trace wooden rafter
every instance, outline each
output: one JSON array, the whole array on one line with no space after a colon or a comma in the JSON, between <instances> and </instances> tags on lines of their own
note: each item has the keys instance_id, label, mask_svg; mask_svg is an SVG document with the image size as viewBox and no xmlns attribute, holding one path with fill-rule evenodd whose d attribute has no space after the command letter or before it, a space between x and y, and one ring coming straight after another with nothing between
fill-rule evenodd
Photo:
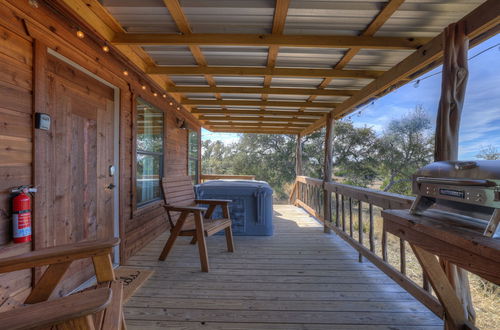
<instances>
[{"instance_id":1,"label":"wooden rafter","mask_svg":"<svg viewBox=\"0 0 500 330\"><path fill-rule=\"evenodd\" d=\"M289 6L291 0L276 0L275 8L274 13L272 31L272 35L276 35L280 38L282 38ZM275 67L279 49L279 45L270 45L268 51L267 63L267 67L271 68ZM264 88L268 88L271 84L272 80L272 75L264 75ZM268 98L268 94L264 93L261 96L262 101L266 101Z\"/></svg>"},{"instance_id":2,"label":"wooden rafter","mask_svg":"<svg viewBox=\"0 0 500 330\"><path fill-rule=\"evenodd\" d=\"M109 12L100 4L98 0L61 0L60 2L66 7L74 12L90 26L100 37L109 42L111 42L116 36L125 32L123 28ZM155 63L148 54L139 46L127 45L116 45L117 49L125 55L129 61L141 70L145 72L148 67ZM150 77L161 86L166 87L173 85L173 82L166 76ZM177 100L181 97L174 93L173 97Z\"/></svg>"},{"instance_id":3,"label":"wooden rafter","mask_svg":"<svg viewBox=\"0 0 500 330\"><path fill-rule=\"evenodd\" d=\"M369 37L373 36L392 15L402 4L406 0L390 0L385 6L371 22L360 35L362 37ZM339 61L333 68L336 69L343 69L352 59L359 51L362 48L356 47L347 50L347 51ZM333 78L329 77L324 79L317 89L325 89L331 82ZM309 101L312 101L317 97L315 96L309 97Z\"/></svg>"},{"instance_id":4,"label":"wooden rafter","mask_svg":"<svg viewBox=\"0 0 500 330\"><path fill-rule=\"evenodd\" d=\"M167 34L155 33L151 34L125 33L117 34L112 42L117 45L140 45L198 46L202 45L221 46L251 46L288 47L327 48L354 48L377 49L405 49L414 50L427 42L432 38L422 37L377 37L365 35L359 36L325 35L283 35L279 32L274 31L282 31L283 27L274 29L272 34L198 34L186 33L182 35L174 34ZM278 1L280 8L276 13L281 16L286 15L289 0ZM163 0L168 3L173 0ZM285 23L280 18L280 24Z\"/></svg>"},{"instance_id":5,"label":"wooden rafter","mask_svg":"<svg viewBox=\"0 0 500 330\"><path fill-rule=\"evenodd\" d=\"M330 89L322 89L322 90L310 88L273 88L251 87L210 87L188 86L173 86L168 88L168 91L174 93L202 93L211 94L215 93L236 94L264 94L287 95L311 95L334 96L352 96L358 90Z\"/></svg>"},{"instance_id":6,"label":"wooden rafter","mask_svg":"<svg viewBox=\"0 0 500 330\"><path fill-rule=\"evenodd\" d=\"M363 88L352 97L340 104L333 112L335 118L340 118L351 111L357 106L362 104L371 98L400 82L404 79L425 69L429 69L434 64L442 57L444 49L443 42L443 33L441 33L425 45L416 51L378 78ZM483 40L488 36L498 33L498 27L500 23L500 3L496 0L488 0L459 21L465 22L466 30L466 36L471 40L470 47ZM324 119L320 119L300 134L308 134L323 126L325 122Z\"/></svg>"},{"instance_id":7,"label":"wooden rafter","mask_svg":"<svg viewBox=\"0 0 500 330\"><path fill-rule=\"evenodd\" d=\"M265 68L247 67L207 67L203 66L195 67L163 66L149 67L146 73L153 74L190 75L202 75L239 76L262 76L291 77L326 77L349 78L355 78L374 79L382 75L385 71L371 70L348 70L326 69L313 69L291 68L275 68L269 67Z\"/></svg>"},{"instance_id":8,"label":"wooden rafter","mask_svg":"<svg viewBox=\"0 0 500 330\"><path fill-rule=\"evenodd\" d=\"M177 26L179 30L183 35L188 37L192 35L192 31L188 21L178 0L163 0ZM199 46L197 45L189 45L189 48L197 64L201 66L207 66L207 62ZM212 75L208 74L205 74L205 78L208 83L211 87L216 87L216 82ZM221 99L220 94L216 93L216 98Z\"/></svg>"},{"instance_id":9,"label":"wooden rafter","mask_svg":"<svg viewBox=\"0 0 500 330\"><path fill-rule=\"evenodd\" d=\"M231 106L256 106L287 107L291 107L324 108L335 108L339 103L315 102L304 102L282 101L268 101L238 100L214 100L192 99L182 99L181 102L184 105L208 105Z\"/></svg>"}]
</instances>

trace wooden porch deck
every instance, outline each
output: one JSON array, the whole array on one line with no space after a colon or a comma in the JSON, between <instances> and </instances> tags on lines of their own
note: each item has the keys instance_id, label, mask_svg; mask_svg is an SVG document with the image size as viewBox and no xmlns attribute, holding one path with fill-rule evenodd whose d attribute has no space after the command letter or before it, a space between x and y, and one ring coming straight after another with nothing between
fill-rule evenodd
<instances>
[{"instance_id":1,"label":"wooden porch deck","mask_svg":"<svg viewBox=\"0 0 500 330\"><path fill-rule=\"evenodd\" d=\"M443 322L369 262L357 263L357 253L336 236L324 234L321 225L299 208L287 205L276 205L274 214L275 235L271 237L235 237L236 252L232 254L226 253L224 236L211 237L208 242L211 273L200 273L197 247L188 245L189 238L180 238L166 262L158 262L157 258L166 239L167 233L154 241L131 259L129 265L155 269L155 273L143 287L139 289L126 305L125 312L129 329L302 329L383 329L442 329Z\"/></svg>"}]
</instances>

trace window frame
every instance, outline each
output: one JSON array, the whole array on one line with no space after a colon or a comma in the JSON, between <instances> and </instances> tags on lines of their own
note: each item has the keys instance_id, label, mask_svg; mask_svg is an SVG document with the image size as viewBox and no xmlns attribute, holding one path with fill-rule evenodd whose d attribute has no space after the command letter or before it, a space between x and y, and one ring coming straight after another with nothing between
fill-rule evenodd
<instances>
[{"instance_id":1,"label":"window frame","mask_svg":"<svg viewBox=\"0 0 500 330\"><path fill-rule=\"evenodd\" d=\"M193 181L193 184L198 184L200 181L200 161L199 163L200 157L199 159L200 153L200 134L199 130L188 129L187 132L187 163L186 167L187 175L191 177ZM196 157L197 158L191 157L190 142L191 141L190 137L191 133L196 133L196 144L197 148ZM190 161L194 161L196 165L195 170L195 177L193 177L190 173Z\"/></svg>"},{"instance_id":2,"label":"window frame","mask_svg":"<svg viewBox=\"0 0 500 330\"><path fill-rule=\"evenodd\" d=\"M134 97L133 107L134 113L134 157L133 182L134 192L133 201L135 208L135 210L144 209L161 201L163 198L161 191L157 197L143 202L138 202L137 197L137 169L138 155L143 155L157 157L159 158L159 171L158 175L160 179L164 176L165 152L165 141L166 117L165 113L161 108L150 102L140 95ZM137 118L138 113L137 108L139 101L148 105L157 111L162 114L162 125L161 136L162 140L161 147L161 151L155 152L151 151L139 150L137 143L138 134L137 133L139 124Z\"/></svg>"}]
</instances>

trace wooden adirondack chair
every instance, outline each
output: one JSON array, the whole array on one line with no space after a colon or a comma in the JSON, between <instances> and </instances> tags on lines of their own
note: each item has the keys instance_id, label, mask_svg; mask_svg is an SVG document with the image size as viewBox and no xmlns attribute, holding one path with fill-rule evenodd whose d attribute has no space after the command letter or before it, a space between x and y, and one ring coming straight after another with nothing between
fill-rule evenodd
<instances>
[{"instance_id":1,"label":"wooden adirondack chair","mask_svg":"<svg viewBox=\"0 0 500 330\"><path fill-rule=\"evenodd\" d=\"M166 243L158 260L164 261L172 248L178 236L192 236L191 244L197 243L200 256L201 268L203 272L209 272L209 267L208 256L205 238L213 235L221 230L225 230L228 252L234 252L234 248L229 207L230 200L196 200L191 177L187 176L168 176L162 179L162 188L168 219L171 227L170 232L170 236ZM211 218L215 209L219 204L222 209L223 218L212 220ZM200 204L205 204L209 205L208 209L197 206ZM174 222L174 215L179 214L175 224Z\"/></svg>"},{"instance_id":2,"label":"wooden adirondack chair","mask_svg":"<svg viewBox=\"0 0 500 330\"><path fill-rule=\"evenodd\" d=\"M112 248L119 243L118 237L106 240L85 242L54 247L31 252L17 256L0 259L0 273L4 273L33 268L48 266L32 289L30 295L25 299L24 304L12 310L0 314L0 328L11 329L27 329L51 326L55 329L126 329L122 309L123 286L116 278L111 259ZM85 258L92 258L98 284L94 287L66 297L48 300L56 287L73 261Z\"/></svg>"}]
</instances>

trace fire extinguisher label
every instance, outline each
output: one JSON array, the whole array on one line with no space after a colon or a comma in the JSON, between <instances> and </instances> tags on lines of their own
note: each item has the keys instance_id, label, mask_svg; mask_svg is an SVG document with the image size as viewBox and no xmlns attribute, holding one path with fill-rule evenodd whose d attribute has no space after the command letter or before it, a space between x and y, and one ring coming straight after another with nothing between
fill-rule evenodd
<instances>
[{"instance_id":1,"label":"fire extinguisher label","mask_svg":"<svg viewBox=\"0 0 500 330\"><path fill-rule=\"evenodd\" d=\"M31 214L29 213L18 213L20 214L15 213L14 215L13 213L13 234L14 238L29 236L31 235Z\"/></svg>"}]
</instances>

